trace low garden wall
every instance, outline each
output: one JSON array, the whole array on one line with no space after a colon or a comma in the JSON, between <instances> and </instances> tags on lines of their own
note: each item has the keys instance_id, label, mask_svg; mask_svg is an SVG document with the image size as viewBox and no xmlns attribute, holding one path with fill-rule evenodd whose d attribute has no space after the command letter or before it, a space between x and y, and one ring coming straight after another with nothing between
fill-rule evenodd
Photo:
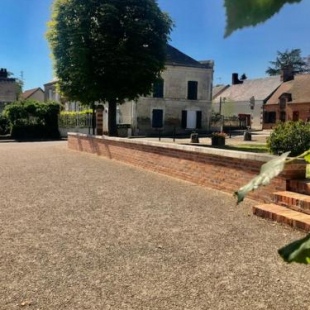
<instances>
[{"instance_id":1,"label":"low garden wall","mask_svg":"<svg viewBox=\"0 0 310 310\"><path fill-rule=\"evenodd\" d=\"M184 180L210 188L227 192L232 194L259 173L261 165L272 158L272 155L233 151L213 148L169 143L157 142L143 140L100 136L94 136L76 133L68 133L68 145L69 149L86 152L94 154L136 166L148 170ZM282 191L287 189L287 180L304 178L305 174L306 164L302 161L298 161L287 165L284 171L278 177L274 178L270 184L249 194L250 198L263 202L272 202L274 191Z\"/></svg>"}]
</instances>

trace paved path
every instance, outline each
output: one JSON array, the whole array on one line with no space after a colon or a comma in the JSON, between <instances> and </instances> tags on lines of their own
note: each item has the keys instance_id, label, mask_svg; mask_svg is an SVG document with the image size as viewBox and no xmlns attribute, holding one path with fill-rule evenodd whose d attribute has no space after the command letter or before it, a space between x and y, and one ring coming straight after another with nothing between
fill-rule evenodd
<instances>
[{"instance_id":1,"label":"paved path","mask_svg":"<svg viewBox=\"0 0 310 310\"><path fill-rule=\"evenodd\" d=\"M248 200L237 208L232 196L91 155L71 151L66 148L66 142L45 142L41 143L0 143L1 176L0 181L0 234L1 240L0 263L0 309L38 309L43 310L79 309L135 309L226 309L309 309L310 267L293 264L285 264L277 255L277 248L294 239L304 235L299 232L252 216L250 208L255 202Z\"/></svg>"}]
</instances>

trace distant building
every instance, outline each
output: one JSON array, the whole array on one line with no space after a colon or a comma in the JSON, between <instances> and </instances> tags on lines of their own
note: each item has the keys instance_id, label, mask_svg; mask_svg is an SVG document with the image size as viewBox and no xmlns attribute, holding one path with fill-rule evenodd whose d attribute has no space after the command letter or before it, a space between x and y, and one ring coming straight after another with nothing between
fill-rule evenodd
<instances>
[{"instance_id":1,"label":"distant building","mask_svg":"<svg viewBox=\"0 0 310 310\"><path fill-rule=\"evenodd\" d=\"M45 84L44 85L44 101L53 101L60 102L60 96L58 92L57 91L57 80L56 80L49 82Z\"/></svg>"},{"instance_id":2,"label":"distant building","mask_svg":"<svg viewBox=\"0 0 310 310\"><path fill-rule=\"evenodd\" d=\"M289 121L310 121L310 74L299 74L287 80L284 80L280 87L276 91L268 100L264 108L264 128L267 129L273 128L277 122L282 121L282 122Z\"/></svg>"},{"instance_id":3,"label":"distant building","mask_svg":"<svg viewBox=\"0 0 310 310\"><path fill-rule=\"evenodd\" d=\"M36 88L24 91L21 96L21 98L25 100L29 99L33 99L38 101L40 102L44 102L44 91L39 87L37 88Z\"/></svg>"},{"instance_id":4,"label":"distant building","mask_svg":"<svg viewBox=\"0 0 310 310\"><path fill-rule=\"evenodd\" d=\"M45 84L44 85L44 101L54 101L63 104L63 107L65 111L79 111L85 108L78 102L73 102L65 101L58 92L57 89L57 80L54 80L50 82Z\"/></svg>"},{"instance_id":5,"label":"distant building","mask_svg":"<svg viewBox=\"0 0 310 310\"><path fill-rule=\"evenodd\" d=\"M230 117L234 116L239 118L240 122L245 126L250 127L256 130L261 130L263 127L263 113L264 105L270 97L282 83L280 76L272 76L264 78L255 79L239 80L238 74L234 73L232 75L232 85L228 87L227 86L222 90L217 92L213 97L213 102L212 107L214 112L218 113L226 117Z\"/></svg>"},{"instance_id":6,"label":"distant building","mask_svg":"<svg viewBox=\"0 0 310 310\"><path fill-rule=\"evenodd\" d=\"M1 68L0 71L0 112L4 109L5 105L14 102L18 99L19 91L20 93L20 88L15 78L9 78L7 69Z\"/></svg>"}]
</instances>

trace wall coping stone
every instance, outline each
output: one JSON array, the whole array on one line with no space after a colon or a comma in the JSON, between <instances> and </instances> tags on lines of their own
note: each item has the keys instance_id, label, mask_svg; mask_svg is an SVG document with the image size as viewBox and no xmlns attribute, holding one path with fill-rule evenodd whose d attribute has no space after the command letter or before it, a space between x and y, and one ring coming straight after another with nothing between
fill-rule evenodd
<instances>
[{"instance_id":1,"label":"wall coping stone","mask_svg":"<svg viewBox=\"0 0 310 310\"><path fill-rule=\"evenodd\" d=\"M208 147L199 146L193 145L186 145L174 143L155 141L145 140L141 140L138 138L131 138L111 137L103 135L104 136L97 136L86 134L72 132L68 132L68 136L76 136L94 138L100 140L104 140L120 142L124 143L140 145L144 145L163 148L180 150L190 152L196 153L213 155L239 159L251 160L255 161L266 162L278 156L267 154L261 154L243 151L226 150Z\"/></svg>"}]
</instances>

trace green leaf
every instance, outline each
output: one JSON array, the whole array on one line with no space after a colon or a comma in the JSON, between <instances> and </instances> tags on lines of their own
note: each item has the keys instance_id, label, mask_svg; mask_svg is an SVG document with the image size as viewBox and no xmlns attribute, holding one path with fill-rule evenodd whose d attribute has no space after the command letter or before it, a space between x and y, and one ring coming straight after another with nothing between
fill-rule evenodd
<instances>
[{"instance_id":1,"label":"green leaf","mask_svg":"<svg viewBox=\"0 0 310 310\"><path fill-rule=\"evenodd\" d=\"M283 258L284 261L289 263L294 262L305 264L309 264L310 262L310 234L303 238L304 239L297 240L289 244L278 250L279 255Z\"/></svg>"},{"instance_id":2,"label":"green leaf","mask_svg":"<svg viewBox=\"0 0 310 310\"><path fill-rule=\"evenodd\" d=\"M243 201L248 192L249 192L256 189L260 186L263 185L263 186L269 184L272 179L278 175L283 171L286 159L290 152L285 152L287 153L284 153L280 156L276 158L272 159L264 164L262 166L260 170L260 174L252 179L251 181L234 193L234 194L237 198L237 204L238 204Z\"/></svg>"},{"instance_id":3,"label":"green leaf","mask_svg":"<svg viewBox=\"0 0 310 310\"><path fill-rule=\"evenodd\" d=\"M270 18L275 14L287 3L292 3L301 2L301 0L225 0L226 13L227 17L225 37L227 37L233 32L238 29L250 26L254 26L260 23L264 22Z\"/></svg>"},{"instance_id":4,"label":"green leaf","mask_svg":"<svg viewBox=\"0 0 310 310\"><path fill-rule=\"evenodd\" d=\"M305 156L304 155L305 162L306 160L309 164L310 162L310 153Z\"/></svg>"}]
</instances>

